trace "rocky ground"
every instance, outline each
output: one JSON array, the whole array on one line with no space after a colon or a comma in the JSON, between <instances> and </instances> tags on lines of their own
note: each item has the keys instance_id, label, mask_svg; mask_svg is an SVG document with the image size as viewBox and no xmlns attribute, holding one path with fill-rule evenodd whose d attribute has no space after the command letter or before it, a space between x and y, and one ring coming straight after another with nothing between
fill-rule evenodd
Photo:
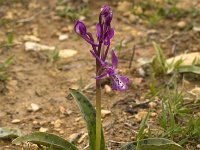
<instances>
[{"instance_id":1,"label":"rocky ground","mask_svg":"<svg viewBox=\"0 0 200 150\"><path fill-rule=\"evenodd\" d=\"M196 55L200 59L199 53L200 49L200 15L199 11L200 5L200 0L189 1L191 0L176 1L152 0L148 2L144 2L139 0L133 2L129 1L99 1L99 2L83 0L74 1L56 0L49 1L47 0L32 0L28 1L24 0L0 0L0 44L0 62L4 61L8 58L14 55L13 62L6 71L6 75L7 79L0 81L0 127L11 127L20 129L24 134L39 131L54 133L72 141L81 149L87 146L87 132L85 124L77 107L69 94L69 88L74 88L80 90L91 99L91 103L95 105L95 61L89 52L90 46L74 33L73 29L74 23L77 18L84 20L90 31L94 33L100 7L104 4L110 5L113 11L113 20L112 25L115 30L115 35L112 41L111 47L115 49L119 58L118 72L122 75L126 75L130 80L129 88L127 92L121 93L111 90L109 79L104 79L102 85L102 118L106 141L109 150L113 150L119 148L121 144L130 141L135 140L141 120L146 116L149 108L151 109L150 117L147 125L147 129L151 129L153 136L157 136L161 132L165 132L159 124L158 119L161 113L161 105L163 96L156 94L157 90L167 84L172 75L166 74L154 77L152 72L148 63L155 54L152 42L155 42L161 46L166 58L185 53L197 52ZM187 94L192 92L194 99L191 100L195 106L193 111L182 117L176 118L182 127L187 119L187 115L192 116L197 119L200 117L199 106L200 87L199 86L200 80L198 74L186 74L177 75L177 89L182 89L184 96L183 100L189 98ZM200 130L197 134L193 134L187 138L183 146L188 149L196 149L200 148ZM28 145L18 146L12 145L10 140L0 140L0 149L4 150L33 149L34 145ZM174 133L174 140L177 142L186 138L180 133ZM153 82L155 85L155 94L150 89ZM134 51L133 46L135 46L135 54L132 61L131 56ZM160 134L160 136L166 137L170 137L171 133L166 135ZM13 37L13 41L9 42L9 35ZM198 130L198 123L194 130ZM190 105L184 105L190 109Z\"/></svg>"}]
</instances>

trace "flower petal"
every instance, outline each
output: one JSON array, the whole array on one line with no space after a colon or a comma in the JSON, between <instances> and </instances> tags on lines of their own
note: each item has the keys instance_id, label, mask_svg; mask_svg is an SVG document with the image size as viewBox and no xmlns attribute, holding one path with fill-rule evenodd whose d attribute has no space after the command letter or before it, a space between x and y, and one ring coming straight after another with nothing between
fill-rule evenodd
<instances>
[{"instance_id":1,"label":"flower petal","mask_svg":"<svg viewBox=\"0 0 200 150\"><path fill-rule=\"evenodd\" d=\"M115 70L117 68L118 60L118 59L113 49L112 51L112 66Z\"/></svg>"},{"instance_id":2,"label":"flower petal","mask_svg":"<svg viewBox=\"0 0 200 150\"><path fill-rule=\"evenodd\" d=\"M101 65L105 65L105 62L99 58L100 57L96 55L98 54L94 54L96 53L92 50L90 50L91 54L96 58Z\"/></svg>"},{"instance_id":3,"label":"flower petal","mask_svg":"<svg viewBox=\"0 0 200 150\"><path fill-rule=\"evenodd\" d=\"M101 8L101 9L100 15L107 15L110 11L110 7L106 5L103 5Z\"/></svg>"},{"instance_id":4,"label":"flower petal","mask_svg":"<svg viewBox=\"0 0 200 150\"><path fill-rule=\"evenodd\" d=\"M101 33L101 27L99 23L97 23L96 26L96 36L98 40L99 41L100 41Z\"/></svg>"},{"instance_id":5,"label":"flower petal","mask_svg":"<svg viewBox=\"0 0 200 150\"><path fill-rule=\"evenodd\" d=\"M87 33L86 27L85 27L84 23L78 20L77 20L74 27L74 30L77 34L84 35Z\"/></svg>"},{"instance_id":6,"label":"flower petal","mask_svg":"<svg viewBox=\"0 0 200 150\"><path fill-rule=\"evenodd\" d=\"M114 35L114 30L115 29L111 28L106 32L104 39L104 45L109 45L110 44L110 40Z\"/></svg>"},{"instance_id":7,"label":"flower petal","mask_svg":"<svg viewBox=\"0 0 200 150\"><path fill-rule=\"evenodd\" d=\"M100 79L107 75L107 73L104 73L95 77L96 79Z\"/></svg>"},{"instance_id":8,"label":"flower petal","mask_svg":"<svg viewBox=\"0 0 200 150\"><path fill-rule=\"evenodd\" d=\"M108 26L110 26L111 20L112 22L112 17L113 15L111 11L109 13L105 18L105 24Z\"/></svg>"},{"instance_id":9,"label":"flower petal","mask_svg":"<svg viewBox=\"0 0 200 150\"><path fill-rule=\"evenodd\" d=\"M128 88L129 79L123 76L119 76L116 75L112 76L112 89L115 90L119 90L117 91L123 92L127 90Z\"/></svg>"}]
</instances>

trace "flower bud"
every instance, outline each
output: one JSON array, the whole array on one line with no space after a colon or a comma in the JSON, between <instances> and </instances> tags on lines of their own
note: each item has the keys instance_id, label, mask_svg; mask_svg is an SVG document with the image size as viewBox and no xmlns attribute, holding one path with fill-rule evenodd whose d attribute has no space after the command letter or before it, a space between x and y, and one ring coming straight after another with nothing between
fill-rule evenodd
<instances>
[{"instance_id":1,"label":"flower bud","mask_svg":"<svg viewBox=\"0 0 200 150\"><path fill-rule=\"evenodd\" d=\"M82 35L86 35L87 31L85 26L84 23L78 20L77 20L74 27L74 31L78 34Z\"/></svg>"}]
</instances>

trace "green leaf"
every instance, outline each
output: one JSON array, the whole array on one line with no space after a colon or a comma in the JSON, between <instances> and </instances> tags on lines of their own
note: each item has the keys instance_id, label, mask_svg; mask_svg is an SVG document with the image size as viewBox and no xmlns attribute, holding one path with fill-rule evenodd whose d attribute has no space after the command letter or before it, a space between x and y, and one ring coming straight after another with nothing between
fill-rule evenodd
<instances>
[{"instance_id":1,"label":"green leaf","mask_svg":"<svg viewBox=\"0 0 200 150\"><path fill-rule=\"evenodd\" d=\"M147 122L149 118L150 112L149 110L147 114L145 117L142 121L140 125L140 127L139 131L137 135L137 140L141 140L139 139L143 138L144 134L144 131L147 125Z\"/></svg>"},{"instance_id":2,"label":"green leaf","mask_svg":"<svg viewBox=\"0 0 200 150\"><path fill-rule=\"evenodd\" d=\"M142 150L185 150L185 149L176 143L170 140L162 138L151 138L147 139L144 139L139 141L139 149ZM132 142L130 143L129 143L123 146L120 150L136 150L136 148L137 142Z\"/></svg>"},{"instance_id":3,"label":"green leaf","mask_svg":"<svg viewBox=\"0 0 200 150\"><path fill-rule=\"evenodd\" d=\"M19 145L24 142L30 142L38 145L42 145L45 146L50 147L55 150L78 150L74 145L62 138L56 135L43 132L34 132L34 133L20 137L19 137L12 141L13 144Z\"/></svg>"},{"instance_id":4,"label":"green leaf","mask_svg":"<svg viewBox=\"0 0 200 150\"><path fill-rule=\"evenodd\" d=\"M10 139L15 138L21 136L22 136L22 134L20 130L19 129L11 128L6 128L2 127L1 129L0 127L0 138L5 139Z\"/></svg>"},{"instance_id":5,"label":"green leaf","mask_svg":"<svg viewBox=\"0 0 200 150\"><path fill-rule=\"evenodd\" d=\"M179 66L178 68L178 72L182 73L186 73L191 72L191 73L200 74L200 67L192 65L187 65L189 66Z\"/></svg>"},{"instance_id":6,"label":"green leaf","mask_svg":"<svg viewBox=\"0 0 200 150\"><path fill-rule=\"evenodd\" d=\"M166 59L162 50L160 46L157 44L153 42L153 45L156 53L156 57L158 62L162 69L165 74L166 71L166 65L165 67L166 63Z\"/></svg>"},{"instance_id":7,"label":"green leaf","mask_svg":"<svg viewBox=\"0 0 200 150\"><path fill-rule=\"evenodd\" d=\"M13 32L7 32L7 40L8 44L13 44L13 40L14 36L13 37Z\"/></svg>"},{"instance_id":8,"label":"green leaf","mask_svg":"<svg viewBox=\"0 0 200 150\"><path fill-rule=\"evenodd\" d=\"M70 91L76 102L79 108L82 113L84 119L87 125L88 132L89 138L89 148L90 150L94 150L95 149L96 129L96 112L94 108L87 98L81 93L79 91L72 89L70 89ZM101 150L105 150L105 143L104 139L103 130L101 136L102 137L101 142Z\"/></svg>"}]
</instances>

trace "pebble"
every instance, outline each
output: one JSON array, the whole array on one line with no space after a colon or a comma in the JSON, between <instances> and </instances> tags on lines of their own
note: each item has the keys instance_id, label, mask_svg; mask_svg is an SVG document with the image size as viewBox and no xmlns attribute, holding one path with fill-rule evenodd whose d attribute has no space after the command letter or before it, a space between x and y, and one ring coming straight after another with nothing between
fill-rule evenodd
<instances>
[{"instance_id":1,"label":"pebble","mask_svg":"<svg viewBox=\"0 0 200 150\"><path fill-rule=\"evenodd\" d=\"M27 109L29 110L27 111L33 112L31 111L35 112L39 110L40 110L40 108L37 104L31 103L31 107Z\"/></svg>"},{"instance_id":2,"label":"pebble","mask_svg":"<svg viewBox=\"0 0 200 150\"><path fill-rule=\"evenodd\" d=\"M14 17L13 13L10 11L8 11L4 17L5 19L12 20Z\"/></svg>"},{"instance_id":3,"label":"pebble","mask_svg":"<svg viewBox=\"0 0 200 150\"><path fill-rule=\"evenodd\" d=\"M157 115L157 113L153 112L151 112L150 116L152 117L156 117Z\"/></svg>"},{"instance_id":4,"label":"pebble","mask_svg":"<svg viewBox=\"0 0 200 150\"><path fill-rule=\"evenodd\" d=\"M141 67L137 69L138 74L142 77L145 77L146 73L144 69Z\"/></svg>"},{"instance_id":5,"label":"pebble","mask_svg":"<svg viewBox=\"0 0 200 150\"><path fill-rule=\"evenodd\" d=\"M60 134L64 134L66 132L64 130L60 130L59 133Z\"/></svg>"},{"instance_id":6,"label":"pebble","mask_svg":"<svg viewBox=\"0 0 200 150\"><path fill-rule=\"evenodd\" d=\"M40 44L33 42L25 42L25 50L28 51L39 51L48 50L52 51L56 49L55 48L54 46L49 46Z\"/></svg>"},{"instance_id":7,"label":"pebble","mask_svg":"<svg viewBox=\"0 0 200 150\"><path fill-rule=\"evenodd\" d=\"M72 143L76 143L80 138L83 133L74 133L69 136L69 141Z\"/></svg>"},{"instance_id":8,"label":"pebble","mask_svg":"<svg viewBox=\"0 0 200 150\"><path fill-rule=\"evenodd\" d=\"M59 57L62 58L68 58L73 56L77 54L77 51L76 50L68 49L63 49L65 50L60 50L59 53Z\"/></svg>"},{"instance_id":9,"label":"pebble","mask_svg":"<svg viewBox=\"0 0 200 150\"><path fill-rule=\"evenodd\" d=\"M187 25L188 24L184 21L181 21L177 23L177 27L180 29L184 29Z\"/></svg>"},{"instance_id":10,"label":"pebble","mask_svg":"<svg viewBox=\"0 0 200 150\"><path fill-rule=\"evenodd\" d=\"M54 46L49 46L40 44L33 42L25 42L25 50L28 51L39 51L48 50L52 51L56 49L55 48Z\"/></svg>"},{"instance_id":11,"label":"pebble","mask_svg":"<svg viewBox=\"0 0 200 150\"><path fill-rule=\"evenodd\" d=\"M66 109L62 106L60 106L59 109L62 114L64 114L66 111Z\"/></svg>"},{"instance_id":12,"label":"pebble","mask_svg":"<svg viewBox=\"0 0 200 150\"><path fill-rule=\"evenodd\" d=\"M200 144L197 144L197 148L200 149Z\"/></svg>"},{"instance_id":13,"label":"pebble","mask_svg":"<svg viewBox=\"0 0 200 150\"><path fill-rule=\"evenodd\" d=\"M61 127L62 123L63 122L59 119L57 119L54 123L54 127L57 128Z\"/></svg>"},{"instance_id":14,"label":"pebble","mask_svg":"<svg viewBox=\"0 0 200 150\"><path fill-rule=\"evenodd\" d=\"M149 105L149 108L153 109L154 108L158 105L154 102L149 102L148 107Z\"/></svg>"},{"instance_id":15,"label":"pebble","mask_svg":"<svg viewBox=\"0 0 200 150\"><path fill-rule=\"evenodd\" d=\"M11 121L11 123L16 124L21 122L21 120L19 119L15 119Z\"/></svg>"},{"instance_id":16,"label":"pebble","mask_svg":"<svg viewBox=\"0 0 200 150\"><path fill-rule=\"evenodd\" d=\"M109 110L101 110L101 115L104 119L104 117L111 114L111 111Z\"/></svg>"},{"instance_id":17,"label":"pebble","mask_svg":"<svg viewBox=\"0 0 200 150\"><path fill-rule=\"evenodd\" d=\"M113 90L112 89L109 85L105 85L104 89L105 87L105 92L108 93L109 93Z\"/></svg>"},{"instance_id":18,"label":"pebble","mask_svg":"<svg viewBox=\"0 0 200 150\"><path fill-rule=\"evenodd\" d=\"M141 85L141 84L143 80L144 79L140 77L138 78L133 78L133 84L136 85Z\"/></svg>"},{"instance_id":19,"label":"pebble","mask_svg":"<svg viewBox=\"0 0 200 150\"><path fill-rule=\"evenodd\" d=\"M141 112L137 112L139 113L135 115L136 120L139 122L144 118L145 118L148 112L146 111L139 111Z\"/></svg>"},{"instance_id":20,"label":"pebble","mask_svg":"<svg viewBox=\"0 0 200 150\"><path fill-rule=\"evenodd\" d=\"M60 35L59 36L59 41L64 41L68 39L69 38L68 34L62 34Z\"/></svg>"},{"instance_id":21,"label":"pebble","mask_svg":"<svg viewBox=\"0 0 200 150\"><path fill-rule=\"evenodd\" d=\"M79 144L83 142L84 140L88 135L88 133L84 133L80 138L78 141Z\"/></svg>"},{"instance_id":22,"label":"pebble","mask_svg":"<svg viewBox=\"0 0 200 150\"><path fill-rule=\"evenodd\" d=\"M129 20L133 23L137 21L137 16L133 15L135 14L130 14L129 16Z\"/></svg>"},{"instance_id":23,"label":"pebble","mask_svg":"<svg viewBox=\"0 0 200 150\"><path fill-rule=\"evenodd\" d=\"M39 42L40 42L41 39L33 35L25 35L23 38L24 41Z\"/></svg>"},{"instance_id":24,"label":"pebble","mask_svg":"<svg viewBox=\"0 0 200 150\"><path fill-rule=\"evenodd\" d=\"M41 127L39 130L41 132L47 132L48 130L48 128Z\"/></svg>"}]
</instances>

